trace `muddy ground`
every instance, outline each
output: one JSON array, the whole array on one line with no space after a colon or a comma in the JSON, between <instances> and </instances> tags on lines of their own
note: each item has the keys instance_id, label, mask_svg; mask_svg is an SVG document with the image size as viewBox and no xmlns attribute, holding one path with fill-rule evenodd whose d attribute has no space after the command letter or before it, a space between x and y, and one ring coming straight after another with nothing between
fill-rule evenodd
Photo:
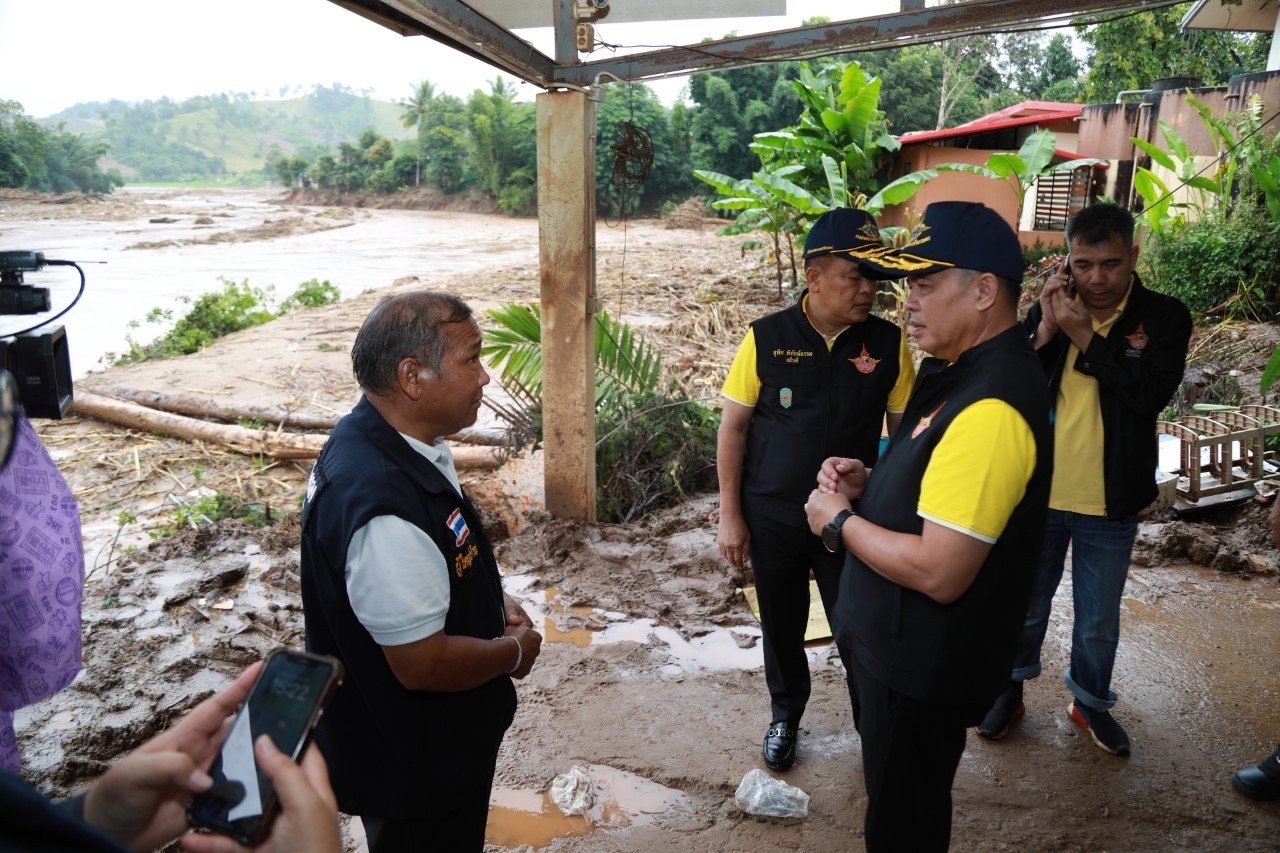
<instances>
[{"instance_id":1,"label":"muddy ground","mask_svg":"<svg viewBox=\"0 0 1280 853\"><path fill-rule=\"evenodd\" d=\"M809 818L797 821L759 820L736 810L732 794L745 773L759 765L758 742L768 721L756 626L739 591L750 578L727 567L714 547L716 499L704 494L627 526L549 520L541 510L539 455L524 449L496 472L464 478L490 517L511 532L497 547L508 590L524 601L548 637L537 667L519 686L521 706L500 758L490 841L496 849L670 851L776 849L859 850L864 801L859 755L838 660L826 643L811 647L815 692L803 726L799 763L785 778L812 795ZM1069 696L1061 685L1070 634L1070 596L1059 598L1044 651L1046 675L1027 686L1028 716L1005 741L992 744L971 736L955 785L956 850L1274 850L1280 806L1247 802L1228 786L1231 772L1269 752L1280 738L1280 690L1273 676L1280 645L1280 554L1265 540L1262 506L1252 503L1197 519L1145 523L1127 592L1116 684L1135 753L1123 760L1101 753L1064 716ZM84 603L85 669L73 686L17 717L29 777L51 794L74 792L119 754L159 730L272 646L301 644L296 519L260 531L239 520L174 529L174 506L209 490L265 503L286 516L296 507L306 463L265 464L217 450L74 418L41 424L41 433L82 502L89 573ZM755 257L708 230L679 230L646 221L600 232L600 294L607 308L661 341L669 371L710 400L746 321L777 306L775 287ZM346 351L376 292L230 337L194 357L109 370L77 381L77 389L136 388L309 413L343 411L355 401ZM529 249L527 259L475 265L436 278L412 266L385 287L435 287L454 291L479 307L537 298L536 244L529 221L490 218L492 230ZM37 230L44 215L98 222L98 236L136 244L149 219L186 210L163 195L95 203L1 199L0 246L11 248L4 230L16 221ZM592 821L560 816L545 795L554 776L585 764L605 793ZM217 246L180 244L131 250L160 265L180 252L217 250ZM284 233L265 242L283 254L303 252L309 235ZM424 232L448 231L451 214L417 213ZM376 224L385 211L363 210L345 234ZM317 220L317 210L284 208L281 222ZM454 215L474 232L476 217ZM1256 373L1256 358L1235 366ZM362 847L356 826L349 847Z\"/></svg>"}]
</instances>

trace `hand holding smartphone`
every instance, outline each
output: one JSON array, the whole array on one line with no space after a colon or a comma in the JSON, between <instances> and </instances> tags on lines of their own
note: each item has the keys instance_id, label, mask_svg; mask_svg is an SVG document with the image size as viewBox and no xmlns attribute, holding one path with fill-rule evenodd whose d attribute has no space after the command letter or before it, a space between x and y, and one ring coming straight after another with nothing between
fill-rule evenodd
<instances>
[{"instance_id":1,"label":"hand holding smartphone","mask_svg":"<svg viewBox=\"0 0 1280 853\"><path fill-rule=\"evenodd\" d=\"M310 739L310 735L332 693L343 679L343 664L333 657L282 649L272 651L235 719L209 772L214 782L209 790L192 798L188 808L188 819L192 826L204 827L233 837L245 845L253 845L265 838L279 805L270 780L257 767L252 744L265 733L280 751L298 760Z\"/></svg>"}]
</instances>

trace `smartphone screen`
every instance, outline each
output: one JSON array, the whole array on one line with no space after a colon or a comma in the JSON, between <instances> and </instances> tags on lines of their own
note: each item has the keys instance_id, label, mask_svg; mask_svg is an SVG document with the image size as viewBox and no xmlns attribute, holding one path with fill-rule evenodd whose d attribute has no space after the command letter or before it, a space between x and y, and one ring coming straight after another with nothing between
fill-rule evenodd
<instances>
[{"instance_id":1,"label":"smartphone screen","mask_svg":"<svg viewBox=\"0 0 1280 853\"><path fill-rule=\"evenodd\" d=\"M270 781L257 769L252 745L263 734L269 735L278 749L298 760L324 705L342 677L342 664L334 658L278 648L270 654L249 695L235 717L230 730L209 772L214 781L211 789L193 798L188 809L188 818L193 826L201 826L232 836L245 843L254 843L264 837L276 808L276 796Z\"/></svg>"}]
</instances>

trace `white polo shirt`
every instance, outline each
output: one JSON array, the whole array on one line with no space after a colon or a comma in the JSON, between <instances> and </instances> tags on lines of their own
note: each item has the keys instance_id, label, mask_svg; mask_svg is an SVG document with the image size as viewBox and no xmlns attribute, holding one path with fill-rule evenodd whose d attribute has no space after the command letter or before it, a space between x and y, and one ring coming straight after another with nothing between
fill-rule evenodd
<instances>
[{"instance_id":1,"label":"white polo shirt","mask_svg":"<svg viewBox=\"0 0 1280 853\"><path fill-rule=\"evenodd\" d=\"M352 535L347 551L345 579L348 594L355 616L380 646L395 646L416 642L443 630L450 602L449 574L444 556L430 537L418 527L397 516L383 515L372 518ZM401 433L412 449L423 456L445 475L461 499L461 490L452 454L441 439L430 445Z\"/></svg>"}]
</instances>

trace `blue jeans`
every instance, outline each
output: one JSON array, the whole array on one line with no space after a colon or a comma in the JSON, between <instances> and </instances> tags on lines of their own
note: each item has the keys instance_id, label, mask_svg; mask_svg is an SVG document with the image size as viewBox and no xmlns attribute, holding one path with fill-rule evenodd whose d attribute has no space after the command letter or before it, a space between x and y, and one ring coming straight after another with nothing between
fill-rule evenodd
<instances>
[{"instance_id":1,"label":"blue jeans","mask_svg":"<svg viewBox=\"0 0 1280 853\"><path fill-rule=\"evenodd\" d=\"M1038 676L1041 672L1040 651L1046 632L1053 598L1062 577L1067 549L1071 546L1074 617L1070 668L1063 678L1069 690L1082 705L1095 710L1110 711L1117 698L1110 685L1119 637L1120 605L1137 529L1137 516L1119 520L1048 509L1045 536L1035 578L1029 611L1015 657L1012 680L1021 681Z\"/></svg>"}]
</instances>

